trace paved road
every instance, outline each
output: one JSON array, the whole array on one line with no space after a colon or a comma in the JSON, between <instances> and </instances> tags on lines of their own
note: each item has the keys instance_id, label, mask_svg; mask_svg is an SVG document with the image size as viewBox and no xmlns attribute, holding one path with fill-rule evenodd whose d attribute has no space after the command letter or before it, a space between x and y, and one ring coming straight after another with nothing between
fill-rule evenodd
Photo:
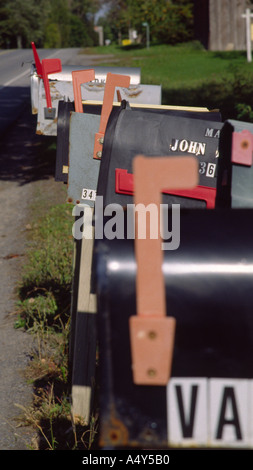
<instances>
[{"instance_id":1,"label":"paved road","mask_svg":"<svg viewBox=\"0 0 253 470\"><path fill-rule=\"evenodd\" d=\"M32 49L28 49L0 50L0 89L3 88L16 86L23 87L29 87L30 81L30 72L31 66L34 60ZM76 57L81 49L75 48L66 48L64 49L38 49L40 60L47 58L59 58L63 65L72 63L72 61L76 62Z\"/></svg>"}]
</instances>

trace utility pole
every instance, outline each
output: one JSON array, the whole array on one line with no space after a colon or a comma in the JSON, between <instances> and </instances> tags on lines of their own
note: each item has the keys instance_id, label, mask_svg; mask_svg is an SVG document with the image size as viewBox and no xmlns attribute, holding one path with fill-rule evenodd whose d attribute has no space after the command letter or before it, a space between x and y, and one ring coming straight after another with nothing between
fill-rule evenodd
<instances>
[{"instance_id":1,"label":"utility pole","mask_svg":"<svg viewBox=\"0 0 253 470\"><path fill-rule=\"evenodd\" d=\"M253 16L253 14L251 13L249 8L247 8L246 11L246 13L242 15L241 16L246 19L246 36L247 54L247 61L250 62L252 61L251 42L251 19Z\"/></svg>"},{"instance_id":2,"label":"utility pole","mask_svg":"<svg viewBox=\"0 0 253 470\"><path fill-rule=\"evenodd\" d=\"M149 24L147 22L143 22L142 25L146 27L146 47L149 48L150 44L150 39Z\"/></svg>"}]
</instances>

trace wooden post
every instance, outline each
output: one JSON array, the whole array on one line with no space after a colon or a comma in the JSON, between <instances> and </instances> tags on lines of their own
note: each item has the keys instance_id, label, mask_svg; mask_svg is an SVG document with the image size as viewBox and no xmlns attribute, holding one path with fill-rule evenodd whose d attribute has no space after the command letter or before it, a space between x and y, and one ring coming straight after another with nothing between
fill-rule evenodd
<instances>
[{"instance_id":1,"label":"wooden post","mask_svg":"<svg viewBox=\"0 0 253 470\"><path fill-rule=\"evenodd\" d=\"M94 238L94 229L92 239L86 238L82 238L79 279L76 319L75 324L75 333L73 349L72 384L72 414L75 420L81 418L85 425L89 423L95 378L96 360L96 299L95 294L91 294L91 278ZM84 226L87 222L88 214L84 207Z\"/></svg>"}]
</instances>

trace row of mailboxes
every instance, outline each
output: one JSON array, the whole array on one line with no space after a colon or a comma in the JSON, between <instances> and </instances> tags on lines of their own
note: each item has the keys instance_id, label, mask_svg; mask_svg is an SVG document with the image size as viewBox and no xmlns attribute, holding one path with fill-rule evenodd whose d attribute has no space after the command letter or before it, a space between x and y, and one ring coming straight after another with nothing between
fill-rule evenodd
<instances>
[{"instance_id":1,"label":"row of mailboxes","mask_svg":"<svg viewBox=\"0 0 253 470\"><path fill-rule=\"evenodd\" d=\"M103 103L90 105L83 101L79 88L87 71L74 71L73 80L76 84L73 101L59 100L58 107L56 180L67 184L67 201L75 206L75 228L72 232L79 245L76 287L72 292L77 298L72 304L72 326L75 330L72 348L72 395L74 415L84 415L88 421L92 400L92 385L95 376L96 346L98 341L99 360L98 383L100 403L100 445L106 448L176 448L181 446L203 448L253 448L253 379L251 363L253 342L252 299L253 272L251 222L252 212L252 167L253 125L230 120L223 123L219 112L205 109L144 105L135 106L120 96L117 103L114 96L117 79L126 88L130 77L107 73Z\"/></svg>"},{"instance_id":2,"label":"row of mailboxes","mask_svg":"<svg viewBox=\"0 0 253 470\"><path fill-rule=\"evenodd\" d=\"M122 99L126 99L135 105L147 103L151 105L161 105L162 93L161 85L147 85L141 83L141 72L139 67L119 67L97 66L93 67L81 66L62 65L60 59L54 58L40 60L35 44L32 41L32 47L34 58L34 63L31 68L31 103L32 113L37 115L37 121L36 132L39 134L56 136L58 130L57 126L59 102L62 101L73 103L75 99L74 93L72 72L86 72L86 80L80 83L80 97L88 104L95 106L103 103L106 79L108 73L112 72L118 75L127 75L129 78L129 83L120 87L120 93ZM115 102L118 102L119 92L119 87L116 86L113 97ZM91 69L94 76L90 74Z\"/></svg>"},{"instance_id":3,"label":"row of mailboxes","mask_svg":"<svg viewBox=\"0 0 253 470\"><path fill-rule=\"evenodd\" d=\"M165 160L173 164L173 156L148 158L133 155L140 152L138 137L132 137L130 149L137 145L138 152L130 153L124 140L132 124L124 131L126 123L122 117L122 131L114 134L114 140L101 164L106 168L99 175L98 196L104 195L107 204L124 205L125 209L121 219L124 223L124 236L108 239L106 229L111 217L104 216L104 240L95 240L94 289L97 295L98 329L100 349L101 443L108 448L176 448L180 447L211 448L253 448L251 404L253 396L251 363L252 351L252 238L251 234L252 218L252 125L234 121L209 123L207 119L192 123L192 131L187 135L187 124L174 117L174 123L163 128L159 115L157 133L165 144L174 136L173 146L177 147L177 159L182 165L175 175L180 186L181 171L186 178L185 189L170 189L168 168L168 189L163 178L159 188L157 181L165 171ZM148 239L138 240L137 236L128 237L129 209L133 202L148 204L165 202L170 243ZM196 150L198 183L189 188L191 176L190 155L185 162L180 154L180 144ZM159 147L153 128L151 140L143 143L144 154L153 154L152 139ZM213 147L209 154L204 139L196 139L194 132L203 136L202 128ZM216 165L212 175L202 172L202 160L207 165ZM119 171L122 176L121 190L118 195L115 183ZM173 219L173 208L180 203L180 215ZM102 175L109 175L115 171L115 180L105 180ZM151 224L157 224L155 211L149 218ZM168 375L162 378L164 364ZM161 194L159 199L155 198L158 188ZM161 128L166 129L166 133L160 134ZM147 173L146 166L149 162L151 166ZM204 147L196 147L199 141ZM170 196L164 201L166 192ZM163 308L159 305L163 298Z\"/></svg>"}]
</instances>

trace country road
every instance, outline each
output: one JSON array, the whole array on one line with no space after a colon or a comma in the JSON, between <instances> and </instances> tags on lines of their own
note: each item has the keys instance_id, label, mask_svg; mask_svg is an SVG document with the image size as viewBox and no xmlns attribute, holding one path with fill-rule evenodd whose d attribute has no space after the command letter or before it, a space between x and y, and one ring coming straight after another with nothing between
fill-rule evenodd
<instances>
[{"instance_id":1,"label":"country road","mask_svg":"<svg viewBox=\"0 0 253 470\"><path fill-rule=\"evenodd\" d=\"M61 189L61 183L56 183L54 179L54 163L38 169L37 148L45 137L36 135L36 116L31 115L29 84L29 71L33 53L29 50L24 51L0 51L0 155L0 193L1 197L0 214L0 354L0 450L27 450L31 448L36 448L37 432L29 427L19 426L20 408L15 405L27 407L31 404L33 391L32 386L27 383L22 372L30 360L31 351L34 346L33 340L27 333L14 329L15 314L17 297L16 288L21 276L21 270L25 261L30 205L35 202L41 192L55 198L56 202L65 202L64 195ZM69 50L41 51L48 56L52 54L61 59L66 63L76 65L90 65L91 61L95 63L96 58L78 55L79 50ZM27 61L23 69L20 65L20 61ZM5 71L9 66L9 73Z\"/></svg>"}]
</instances>

